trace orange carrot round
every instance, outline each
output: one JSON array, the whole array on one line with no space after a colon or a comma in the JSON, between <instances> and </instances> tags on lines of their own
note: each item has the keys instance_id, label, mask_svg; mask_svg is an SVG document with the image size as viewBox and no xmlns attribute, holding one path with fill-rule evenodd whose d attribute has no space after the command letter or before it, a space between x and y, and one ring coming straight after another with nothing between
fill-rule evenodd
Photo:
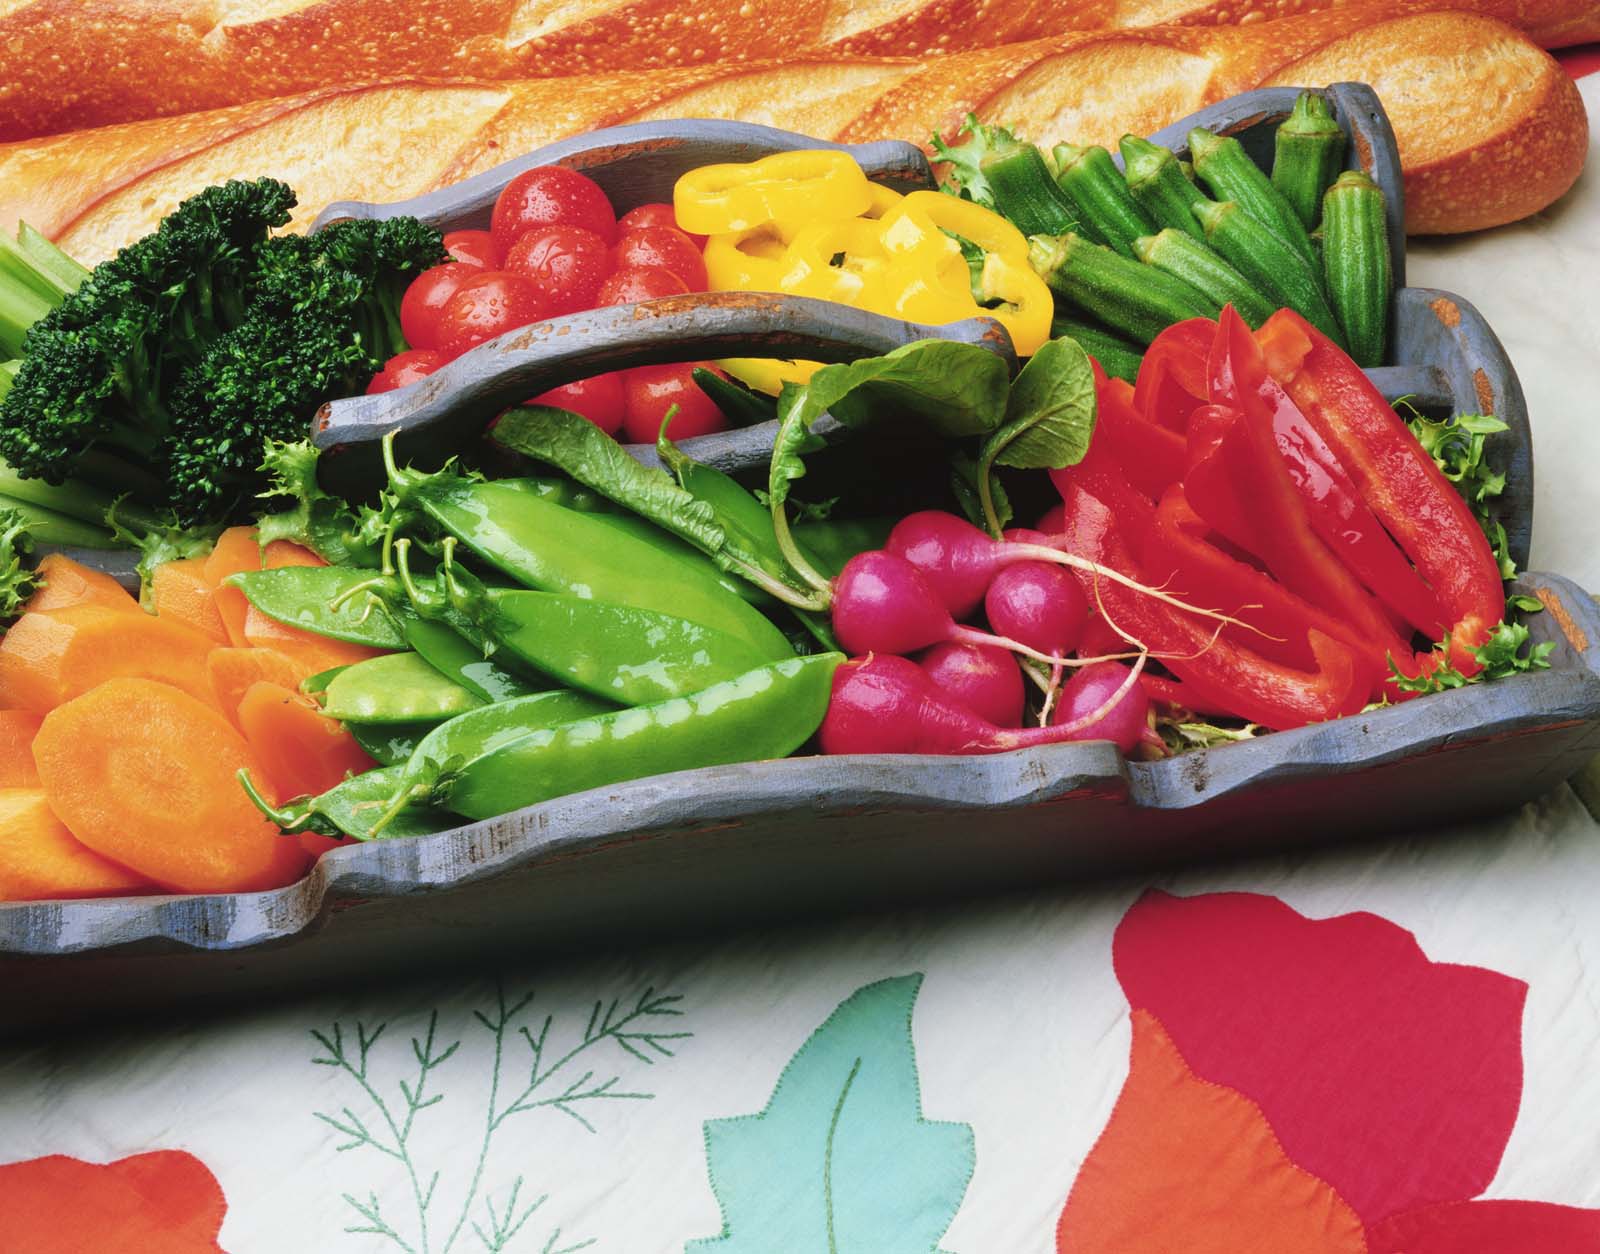
<instances>
[{"instance_id":1,"label":"orange carrot round","mask_svg":"<svg viewBox=\"0 0 1600 1254\"><path fill-rule=\"evenodd\" d=\"M32 742L40 726L41 716L30 710L0 710L0 788L35 787L39 782L32 752Z\"/></svg>"},{"instance_id":2,"label":"orange carrot round","mask_svg":"<svg viewBox=\"0 0 1600 1254\"><path fill-rule=\"evenodd\" d=\"M330 789L350 775L373 769L377 766L339 722L323 716L315 702L293 690L276 684L257 682L248 689L238 707L238 724L248 744L260 762L266 777L282 797L314 796Z\"/></svg>"},{"instance_id":3,"label":"orange carrot round","mask_svg":"<svg viewBox=\"0 0 1600 1254\"><path fill-rule=\"evenodd\" d=\"M91 604L123 612L142 612L137 600L111 576L83 565L59 553L50 553L41 558L37 568L43 584L32 595L24 607L24 611L46 612L83 604Z\"/></svg>"},{"instance_id":4,"label":"orange carrot round","mask_svg":"<svg viewBox=\"0 0 1600 1254\"><path fill-rule=\"evenodd\" d=\"M150 592L155 613L159 617L177 622L198 631L219 645L226 645L229 640L220 612L217 607L214 592L204 573L205 559L194 557L166 562L156 567L152 574Z\"/></svg>"},{"instance_id":5,"label":"orange carrot round","mask_svg":"<svg viewBox=\"0 0 1600 1254\"><path fill-rule=\"evenodd\" d=\"M244 621L243 633L247 641L254 646L274 649L284 654L306 669L306 674L314 674L339 666L351 665L383 654L385 650L338 640L301 629L274 619L253 606L249 606Z\"/></svg>"},{"instance_id":6,"label":"orange carrot round","mask_svg":"<svg viewBox=\"0 0 1600 1254\"><path fill-rule=\"evenodd\" d=\"M207 673L217 704L224 713L237 724L237 711L246 691L255 683L264 682L297 691L301 681L316 672L277 650L251 647L238 648L224 647L211 650L206 660Z\"/></svg>"},{"instance_id":7,"label":"orange carrot round","mask_svg":"<svg viewBox=\"0 0 1600 1254\"><path fill-rule=\"evenodd\" d=\"M214 593L215 603L229 642L238 648L247 645L245 622L250 605L241 590L225 582L228 577L239 572L298 565L326 565L324 561L310 550L288 541L272 541L262 551L255 528L241 526L225 529L204 564L203 572Z\"/></svg>"},{"instance_id":8,"label":"orange carrot round","mask_svg":"<svg viewBox=\"0 0 1600 1254\"><path fill-rule=\"evenodd\" d=\"M52 809L83 844L169 888L190 893L253 891L290 884L304 872L307 858L303 849L259 814L238 783L237 772L247 769L257 781L266 777L242 736L213 708L169 685L142 678L116 678L106 682L50 712L33 744L41 782Z\"/></svg>"},{"instance_id":9,"label":"orange carrot round","mask_svg":"<svg viewBox=\"0 0 1600 1254\"><path fill-rule=\"evenodd\" d=\"M114 677L137 676L166 682L209 704L215 700L206 672L206 659L214 642L190 628L140 612L127 614L86 603L51 612L24 614L0 640L0 705L44 713L92 688L100 682Z\"/></svg>"},{"instance_id":10,"label":"orange carrot round","mask_svg":"<svg viewBox=\"0 0 1600 1254\"><path fill-rule=\"evenodd\" d=\"M154 887L147 878L103 857L79 842L53 813L42 790L35 788L0 788L0 901L42 900L119 895L151 891Z\"/></svg>"}]
</instances>

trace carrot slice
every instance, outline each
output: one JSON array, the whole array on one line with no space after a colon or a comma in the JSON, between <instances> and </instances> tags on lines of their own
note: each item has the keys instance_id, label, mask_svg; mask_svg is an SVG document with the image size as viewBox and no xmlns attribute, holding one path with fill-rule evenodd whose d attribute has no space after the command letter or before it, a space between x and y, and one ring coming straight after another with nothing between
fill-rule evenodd
<instances>
[{"instance_id":1,"label":"carrot slice","mask_svg":"<svg viewBox=\"0 0 1600 1254\"><path fill-rule=\"evenodd\" d=\"M50 553L41 558L37 569L43 580L42 586L31 596L23 611L50 611L82 604L91 604L125 612L143 612L136 599L110 575L87 567L59 553Z\"/></svg>"},{"instance_id":2,"label":"carrot slice","mask_svg":"<svg viewBox=\"0 0 1600 1254\"><path fill-rule=\"evenodd\" d=\"M144 613L128 614L88 604L46 613L28 613L18 620L0 641L0 705L45 713L112 677L137 676L167 682L208 704L216 701L204 666L213 642L192 629Z\"/></svg>"},{"instance_id":3,"label":"carrot slice","mask_svg":"<svg viewBox=\"0 0 1600 1254\"><path fill-rule=\"evenodd\" d=\"M146 878L97 854L76 839L50 809L45 793L39 788L0 788L0 901L20 901L116 895L150 891L154 886Z\"/></svg>"},{"instance_id":4,"label":"carrot slice","mask_svg":"<svg viewBox=\"0 0 1600 1254\"><path fill-rule=\"evenodd\" d=\"M259 545L256 529L252 527L232 527L223 532L204 564L204 576L213 588L216 605L229 643L239 648L250 644L245 633L245 622L250 606L242 591L224 582L228 577L240 572L294 565L313 566L327 564L308 549L288 541L271 541L263 552Z\"/></svg>"},{"instance_id":5,"label":"carrot slice","mask_svg":"<svg viewBox=\"0 0 1600 1254\"><path fill-rule=\"evenodd\" d=\"M34 712L22 710L0 710L0 788L33 787L38 786L38 776L32 753L32 741L38 730L42 718Z\"/></svg>"},{"instance_id":6,"label":"carrot slice","mask_svg":"<svg viewBox=\"0 0 1600 1254\"><path fill-rule=\"evenodd\" d=\"M247 641L254 646L275 649L307 669L306 674L315 674L334 667L348 665L382 655L384 650L337 640L279 622L253 606L249 606L244 621L244 634Z\"/></svg>"},{"instance_id":7,"label":"carrot slice","mask_svg":"<svg viewBox=\"0 0 1600 1254\"><path fill-rule=\"evenodd\" d=\"M88 847L172 889L190 892L252 891L292 884L304 872L307 855L296 840L284 836L254 808L236 777L241 768L263 783L265 773L241 735L215 710L174 687L145 678L114 678L61 706L46 716L33 746L42 784L52 808L73 834Z\"/></svg>"},{"instance_id":8,"label":"carrot slice","mask_svg":"<svg viewBox=\"0 0 1600 1254\"><path fill-rule=\"evenodd\" d=\"M228 644L229 638L215 600L214 592L204 573L205 559L195 557L166 562L156 567L151 576L151 595L156 615L188 626L202 633L220 645Z\"/></svg>"},{"instance_id":9,"label":"carrot slice","mask_svg":"<svg viewBox=\"0 0 1600 1254\"><path fill-rule=\"evenodd\" d=\"M362 773L377 766L338 721L323 716L315 702L293 690L277 684L257 682L248 689L238 707L238 723L245 738L281 797L317 795L343 781L348 775Z\"/></svg>"},{"instance_id":10,"label":"carrot slice","mask_svg":"<svg viewBox=\"0 0 1600 1254\"><path fill-rule=\"evenodd\" d=\"M296 690L303 679L316 672L275 649L249 647L239 648L226 647L213 649L205 660L208 676L218 707L237 724L237 711L246 691L254 684L264 682Z\"/></svg>"}]
</instances>

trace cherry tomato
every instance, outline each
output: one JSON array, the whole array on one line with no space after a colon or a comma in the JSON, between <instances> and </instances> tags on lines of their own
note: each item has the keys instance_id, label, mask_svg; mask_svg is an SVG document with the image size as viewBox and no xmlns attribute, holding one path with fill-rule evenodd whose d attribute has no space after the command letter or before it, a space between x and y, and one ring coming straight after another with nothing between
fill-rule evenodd
<instances>
[{"instance_id":1,"label":"cherry tomato","mask_svg":"<svg viewBox=\"0 0 1600 1254\"><path fill-rule=\"evenodd\" d=\"M552 406L580 414L608 435L615 436L622 426L624 419L624 390L621 372L610 372L555 388L529 400L529 404Z\"/></svg>"},{"instance_id":2,"label":"cherry tomato","mask_svg":"<svg viewBox=\"0 0 1600 1254\"><path fill-rule=\"evenodd\" d=\"M447 357L454 358L476 346L518 327L537 321L549 313L549 303L525 278L502 271L481 272L460 286L441 311L438 322L439 348Z\"/></svg>"},{"instance_id":3,"label":"cherry tomato","mask_svg":"<svg viewBox=\"0 0 1600 1254\"><path fill-rule=\"evenodd\" d=\"M503 260L501 251L489 231L482 230L458 230L443 234L443 247L456 261L485 270L501 269Z\"/></svg>"},{"instance_id":4,"label":"cherry tomato","mask_svg":"<svg viewBox=\"0 0 1600 1254\"><path fill-rule=\"evenodd\" d=\"M683 280L668 269L653 267L630 267L616 271L603 282L596 297L596 307L622 304L663 297L686 294L688 289Z\"/></svg>"},{"instance_id":5,"label":"cherry tomato","mask_svg":"<svg viewBox=\"0 0 1600 1254\"><path fill-rule=\"evenodd\" d=\"M477 267L452 261L421 272L408 286L402 298L400 312L402 331L409 346L419 349L436 349L440 346L439 333L439 317L444 306L462 284L482 273Z\"/></svg>"},{"instance_id":6,"label":"cherry tomato","mask_svg":"<svg viewBox=\"0 0 1600 1254\"><path fill-rule=\"evenodd\" d=\"M657 202L639 206L623 215L618 221L619 234L633 230L652 227L668 227L679 230L673 205ZM685 232L698 248L703 249L707 241L707 236Z\"/></svg>"},{"instance_id":7,"label":"cherry tomato","mask_svg":"<svg viewBox=\"0 0 1600 1254\"><path fill-rule=\"evenodd\" d=\"M624 433L628 442L655 444L664 417L672 404L680 407L667 429L672 439L678 440L728 429L728 423L721 410L693 381L692 372L698 363L676 363L664 365L640 367L623 371Z\"/></svg>"},{"instance_id":8,"label":"cherry tomato","mask_svg":"<svg viewBox=\"0 0 1600 1254\"><path fill-rule=\"evenodd\" d=\"M369 395L381 393L394 390L396 386L386 370L381 370L374 374L365 391Z\"/></svg>"},{"instance_id":9,"label":"cherry tomato","mask_svg":"<svg viewBox=\"0 0 1600 1254\"><path fill-rule=\"evenodd\" d=\"M606 244L595 232L579 227L556 225L525 232L512 246L507 255L505 269L530 281L550 303L552 314L594 308L600 287L612 270Z\"/></svg>"},{"instance_id":10,"label":"cherry tomato","mask_svg":"<svg viewBox=\"0 0 1600 1254\"><path fill-rule=\"evenodd\" d=\"M707 272L701 252L687 235L674 227L657 226L630 230L620 236L612 251L613 263L616 269L640 267L659 267L670 271L683 281L690 291L704 291L707 286Z\"/></svg>"},{"instance_id":11,"label":"cherry tomato","mask_svg":"<svg viewBox=\"0 0 1600 1254\"><path fill-rule=\"evenodd\" d=\"M608 198L598 185L583 175L560 166L543 166L526 171L512 179L496 200L491 219L491 233L504 254L523 233L544 226L560 224L580 227L596 232L609 246L617 236L616 217Z\"/></svg>"},{"instance_id":12,"label":"cherry tomato","mask_svg":"<svg viewBox=\"0 0 1600 1254\"><path fill-rule=\"evenodd\" d=\"M386 363L383 373L388 376L394 388L405 387L427 376L447 364L448 358L439 351L414 349L395 355Z\"/></svg>"}]
</instances>

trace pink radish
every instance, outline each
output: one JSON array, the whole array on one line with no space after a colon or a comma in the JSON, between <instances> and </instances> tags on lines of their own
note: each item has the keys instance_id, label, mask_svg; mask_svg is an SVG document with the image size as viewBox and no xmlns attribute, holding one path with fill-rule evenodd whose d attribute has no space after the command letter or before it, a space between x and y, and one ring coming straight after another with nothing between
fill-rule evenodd
<instances>
[{"instance_id":1,"label":"pink radish","mask_svg":"<svg viewBox=\"0 0 1600 1254\"><path fill-rule=\"evenodd\" d=\"M832 625L841 645L851 654L908 654L944 641L1008 649L1053 665L1066 661L1057 655L1047 654L1021 642L956 623L914 565L895 555L878 549L857 554L848 561L833 586Z\"/></svg>"},{"instance_id":2,"label":"pink radish","mask_svg":"<svg viewBox=\"0 0 1600 1254\"><path fill-rule=\"evenodd\" d=\"M1024 711L1024 689L1021 671L1013 655L1003 649L962 643L945 642L932 646L918 658L918 665L947 697L1000 727L1015 727L1021 724Z\"/></svg>"},{"instance_id":3,"label":"pink radish","mask_svg":"<svg viewBox=\"0 0 1600 1254\"><path fill-rule=\"evenodd\" d=\"M965 520L943 511L920 511L902 520L891 532L884 548L917 568L949 614L962 618L970 614L999 570L1014 563L1028 561L1052 563L1085 571L1182 610L1229 624L1249 627L1228 615L1186 604L1181 599L1140 583L1114 569L1046 544L995 540Z\"/></svg>"},{"instance_id":4,"label":"pink radish","mask_svg":"<svg viewBox=\"0 0 1600 1254\"><path fill-rule=\"evenodd\" d=\"M997 634L1018 641L1039 652L1060 656L1077 648L1090 608L1077 580L1061 566L1028 560L1007 566L995 574L985 594L984 605L989 625Z\"/></svg>"},{"instance_id":5,"label":"pink radish","mask_svg":"<svg viewBox=\"0 0 1600 1254\"><path fill-rule=\"evenodd\" d=\"M1148 736L1150 699L1142 684L1127 685L1131 669L1113 662L1099 662L1080 669L1062 688L1052 719L1052 725L1082 725L1068 739L1111 739L1124 754L1130 753Z\"/></svg>"},{"instance_id":6,"label":"pink radish","mask_svg":"<svg viewBox=\"0 0 1600 1254\"><path fill-rule=\"evenodd\" d=\"M829 708L818 735L825 753L922 754L944 755L993 753L1078 739L1137 690L1142 664L1123 670L1123 683L1096 708L1074 721L1045 727L1002 728L964 708L937 689L924 671L904 657L878 655L849 660L835 671Z\"/></svg>"}]
</instances>

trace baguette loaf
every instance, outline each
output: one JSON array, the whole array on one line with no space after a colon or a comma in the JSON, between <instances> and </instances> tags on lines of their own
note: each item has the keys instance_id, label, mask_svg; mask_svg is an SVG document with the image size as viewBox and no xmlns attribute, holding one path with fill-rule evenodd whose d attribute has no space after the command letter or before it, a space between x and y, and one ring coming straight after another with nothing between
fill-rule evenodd
<instances>
[{"instance_id":1,"label":"baguette loaf","mask_svg":"<svg viewBox=\"0 0 1600 1254\"><path fill-rule=\"evenodd\" d=\"M667 70L566 80L399 82L340 88L200 113L0 146L0 222L29 221L89 264L150 230L185 196L227 177L279 176L300 193L299 226L334 199L395 201L450 183L565 136L629 121L680 116L737 118L848 141L954 133L968 109L1045 145L1065 140L1112 145L1127 131L1147 133L1220 98L1266 83L1374 82L1387 99L1406 169L1408 225L1414 232L1457 232L1505 223L1541 209L1571 186L1583 165L1588 126L1577 90L1546 52L1503 24L1471 14L1435 12L1370 20L1351 31L1347 14L1322 13L1235 28L1154 28L1138 32L1075 34L1001 48L927 59L821 59Z\"/></svg>"},{"instance_id":2,"label":"baguette loaf","mask_svg":"<svg viewBox=\"0 0 1600 1254\"><path fill-rule=\"evenodd\" d=\"M956 52L1085 30L1251 22L1362 3L1358 0L847 0L699 0L691 5L668 0L0 0L0 47L6 48L6 72L0 90L0 141L210 109L346 83L405 77L510 80L740 61L781 60L799 56L916 56ZM1456 9L1475 11L1515 24L1546 48L1600 39L1600 0L1436 0Z\"/></svg>"}]
</instances>

